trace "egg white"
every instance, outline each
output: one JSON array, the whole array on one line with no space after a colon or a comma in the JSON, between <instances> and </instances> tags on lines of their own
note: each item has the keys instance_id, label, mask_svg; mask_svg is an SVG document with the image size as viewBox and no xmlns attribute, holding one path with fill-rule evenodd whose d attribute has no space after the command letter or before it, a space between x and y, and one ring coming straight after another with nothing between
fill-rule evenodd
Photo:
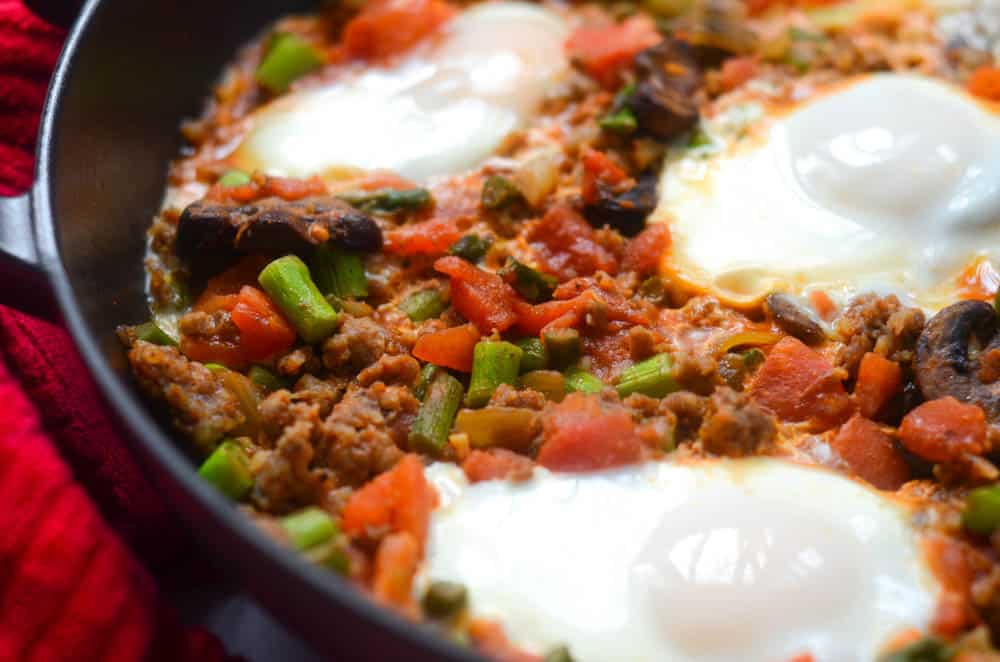
<instances>
[{"instance_id":1,"label":"egg white","mask_svg":"<svg viewBox=\"0 0 1000 662\"><path fill-rule=\"evenodd\" d=\"M939 589L923 561L906 509L865 486L835 474L766 458L698 464L655 463L596 474L555 474L539 468L531 480L519 484L497 481L469 485L455 465L433 464L426 472L442 499L433 516L426 560L417 589L432 580L452 580L468 586L472 614L500 621L515 644L538 654L564 643L579 661L776 662L810 651L818 662L860 662L875 659L880 648L903 629L927 627Z\"/></svg>"},{"instance_id":2,"label":"egg white","mask_svg":"<svg viewBox=\"0 0 1000 662\"><path fill-rule=\"evenodd\" d=\"M324 86L286 95L256 112L250 120L252 128L233 156L236 165L248 171L260 170L275 175L297 177L319 175L335 179L357 171L388 170L421 183L437 176L461 174L487 158L511 131L525 124L541 103L548 87L567 71L568 64L562 48L569 29L558 13L530 3L502 1L485 3L463 11L441 28L441 33L390 65L367 68Z\"/></svg>"},{"instance_id":3,"label":"egg white","mask_svg":"<svg viewBox=\"0 0 1000 662\"><path fill-rule=\"evenodd\" d=\"M843 299L862 291L893 292L932 311L956 299L956 276L978 257L1000 256L1000 119L961 90L944 82L907 74L877 74L822 91L790 110L759 102L739 107L704 122L713 144L693 150L677 150L663 167L658 208L650 218L670 225L674 242L663 269L698 289L709 291L732 305L752 305L772 290L801 293L820 288Z\"/></svg>"}]
</instances>

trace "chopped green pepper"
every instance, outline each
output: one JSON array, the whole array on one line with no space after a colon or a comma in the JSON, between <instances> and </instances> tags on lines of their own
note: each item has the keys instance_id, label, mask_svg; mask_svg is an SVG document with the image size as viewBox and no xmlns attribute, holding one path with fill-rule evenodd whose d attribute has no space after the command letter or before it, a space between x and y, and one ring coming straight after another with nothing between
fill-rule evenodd
<instances>
[{"instance_id":1,"label":"chopped green pepper","mask_svg":"<svg viewBox=\"0 0 1000 662\"><path fill-rule=\"evenodd\" d=\"M325 511L317 507L309 507L284 517L281 521L284 528L287 533L294 548L298 550L305 550L330 540L338 533L338 526L332 517Z\"/></svg>"},{"instance_id":2,"label":"chopped green pepper","mask_svg":"<svg viewBox=\"0 0 1000 662\"><path fill-rule=\"evenodd\" d=\"M509 284L527 301L533 303L539 303L550 299L558 281L553 277L522 263L513 257L508 257L505 264L497 273Z\"/></svg>"},{"instance_id":3,"label":"chopped green pepper","mask_svg":"<svg viewBox=\"0 0 1000 662\"><path fill-rule=\"evenodd\" d=\"M399 308L408 315L413 322L421 322L433 318L439 317L446 307L440 291L434 288L417 291L409 295L399 303Z\"/></svg>"},{"instance_id":4,"label":"chopped green pepper","mask_svg":"<svg viewBox=\"0 0 1000 662\"><path fill-rule=\"evenodd\" d=\"M517 379L521 357L523 353L521 349L511 343L503 341L481 341L475 345L469 390L465 400L466 406L476 408L486 404L501 384L514 384Z\"/></svg>"},{"instance_id":5,"label":"chopped green pepper","mask_svg":"<svg viewBox=\"0 0 1000 662\"><path fill-rule=\"evenodd\" d=\"M276 391L287 387L286 383L280 378L269 370L261 366L253 365L249 370L247 375L252 382L268 391Z\"/></svg>"},{"instance_id":6,"label":"chopped green pepper","mask_svg":"<svg viewBox=\"0 0 1000 662\"><path fill-rule=\"evenodd\" d=\"M318 289L325 295L334 295L340 298L365 298L368 294L368 284L362 257L358 254L344 249L330 242L327 242L318 246L315 251L312 264L312 271Z\"/></svg>"},{"instance_id":7,"label":"chopped green pepper","mask_svg":"<svg viewBox=\"0 0 1000 662\"><path fill-rule=\"evenodd\" d=\"M134 334L137 339L154 344L164 346L177 346L178 342L161 329L161 327L151 320L133 327Z\"/></svg>"},{"instance_id":8,"label":"chopped green pepper","mask_svg":"<svg viewBox=\"0 0 1000 662\"><path fill-rule=\"evenodd\" d=\"M448 581L435 581L430 584L421 601L424 612L432 618L439 620L445 620L457 614L466 607L468 597L466 588L462 584Z\"/></svg>"},{"instance_id":9,"label":"chopped green pepper","mask_svg":"<svg viewBox=\"0 0 1000 662\"><path fill-rule=\"evenodd\" d=\"M588 371L578 367L574 367L565 372L565 387L567 392L599 393L604 389L604 384L602 380Z\"/></svg>"},{"instance_id":10,"label":"chopped green pepper","mask_svg":"<svg viewBox=\"0 0 1000 662\"><path fill-rule=\"evenodd\" d=\"M678 389L674 369L673 358L668 354L660 354L630 367L621 373L616 390L622 398L634 393L640 393L652 397L662 397Z\"/></svg>"},{"instance_id":11,"label":"chopped green pepper","mask_svg":"<svg viewBox=\"0 0 1000 662\"><path fill-rule=\"evenodd\" d=\"M714 141L700 126L693 131L688 141L688 148L695 149L714 145Z\"/></svg>"},{"instance_id":12,"label":"chopped green pepper","mask_svg":"<svg viewBox=\"0 0 1000 662\"><path fill-rule=\"evenodd\" d=\"M1000 485L993 485L972 490L967 497L962 519L964 527L968 530L981 535L988 535L1000 527Z\"/></svg>"},{"instance_id":13,"label":"chopped green pepper","mask_svg":"<svg viewBox=\"0 0 1000 662\"><path fill-rule=\"evenodd\" d=\"M481 205L488 210L500 210L509 207L518 202L524 202L524 197L520 190L510 179L496 174L487 178L484 182L481 194Z\"/></svg>"},{"instance_id":14,"label":"chopped green pepper","mask_svg":"<svg viewBox=\"0 0 1000 662\"><path fill-rule=\"evenodd\" d=\"M243 449L234 440L223 440L202 464L198 471L199 475L213 485L224 494L235 500L240 500L248 493L253 486L253 480L249 468L249 461Z\"/></svg>"},{"instance_id":15,"label":"chopped green pepper","mask_svg":"<svg viewBox=\"0 0 1000 662\"><path fill-rule=\"evenodd\" d=\"M561 645L549 651L545 656L543 662L573 662L573 658L567 646Z\"/></svg>"},{"instance_id":16,"label":"chopped green pepper","mask_svg":"<svg viewBox=\"0 0 1000 662\"><path fill-rule=\"evenodd\" d=\"M463 386L456 378L442 370L431 384L411 428L408 440L414 449L426 453L435 453L440 451L447 443L454 419L462 400Z\"/></svg>"},{"instance_id":17,"label":"chopped green pepper","mask_svg":"<svg viewBox=\"0 0 1000 662\"><path fill-rule=\"evenodd\" d=\"M751 348L742 354L744 367L748 372L753 370L764 362L765 358L763 351L758 348Z\"/></svg>"},{"instance_id":18,"label":"chopped green pepper","mask_svg":"<svg viewBox=\"0 0 1000 662\"><path fill-rule=\"evenodd\" d=\"M237 169L232 169L222 175L217 182L220 186L227 188L232 188L242 186L251 183L252 179L247 173Z\"/></svg>"},{"instance_id":19,"label":"chopped green pepper","mask_svg":"<svg viewBox=\"0 0 1000 662\"><path fill-rule=\"evenodd\" d=\"M433 201L428 189L416 188L407 190L381 189L373 192L353 193L347 193L337 196L359 209L370 212L374 211L387 213L406 210L417 210L429 205Z\"/></svg>"},{"instance_id":20,"label":"chopped green pepper","mask_svg":"<svg viewBox=\"0 0 1000 662\"><path fill-rule=\"evenodd\" d=\"M206 369L213 373L219 374L228 371L227 367L221 364L212 362L203 364Z\"/></svg>"},{"instance_id":21,"label":"chopped green pepper","mask_svg":"<svg viewBox=\"0 0 1000 662\"><path fill-rule=\"evenodd\" d=\"M479 235L469 234L462 237L449 248L449 254L460 257L470 262L475 263L482 259L488 251L493 241L488 237L480 237Z\"/></svg>"},{"instance_id":22,"label":"chopped green pepper","mask_svg":"<svg viewBox=\"0 0 1000 662\"><path fill-rule=\"evenodd\" d=\"M521 374L534 371L543 370L547 367L548 359L548 354L545 344L538 338L531 337L518 340L514 343L522 350L522 355L519 368Z\"/></svg>"},{"instance_id":23,"label":"chopped green pepper","mask_svg":"<svg viewBox=\"0 0 1000 662\"><path fill-rule=\"evenodd\" d=\"M332 334L337 325L337 313L320 292L311 278L308 267L296 255L288 255L277 259L266 266L258 277L259 283L295 328L301 337L309 343L316 343Z\"/></svg>"},{"instance_id":24,"label":"chopped green pepper","mask_svg":"<svg viewBox=\"0 0 1000 662\"><path fill-rule=\"evenodd\" d=\"M575 329L569 328L547 330L543 335L543 340L548 352L550 366L556 369L563 370L576 363L581 353L581 340L579 332Z\"/></svg>"},{"instance_id":25,"label":"chopped green pepper","mask_svg":"<svg viewBox=\"0 0 1000 662\"><path fill-rule=\"evenodd\" d=\"M311 44L300 36L288 33L278 33L272 38L266 54L257 69L256 78L259 84L274 94L282 94L298 78L321 67L324 61L322 53Z\"/></svg>"},{"instance_id":26,"label":"chopped green pepper","mask_svg":"<svg viewBox=\"0 0 1000 662\"><path fill-rule=\"evenodd\" d=\"M954 657L956 651L940 640L933 637L925 637L897 651L880 656L877 662L947 662Z\"/></svg>"},{"instance_id":27,"label":"chopped green pepper","mask_svg":"<svg viewBox=\"0 0 1000 662\"><path fill-rule=\"evenodd\" d=\"M466 434L472 448L483 448L502 447L514 450L524 451L528 449L541 430L538 412L526 408L495 406L490 406L480 409L463 409L459 411L455 421L455 429Z\"/></svg>"},{"instance_id":28,"label":"chopped green pepper","mask_svg":"<svg viewBox=\"0 0 1000 662\"><path fill-rule=\"evenodd\" d=\"M560 372L549 370L539 370L523 374L520 379L521 385L525 388L529 388L542 394L549 400L556 402L560 402L566 394L565 378Z\"/></svg>"},{"instance_id":29,"label":"chopped green pepper","mask_svg":"<svg viewBox=\"0 0 1000 662\"><path fill-rule=\"evenodd\" d=\"M638 127L638 121L633 111L626 107L604 116L598 121L599 126L606 131L621 135L628 135L634 133Z\"/></svg>"}]
</instances>

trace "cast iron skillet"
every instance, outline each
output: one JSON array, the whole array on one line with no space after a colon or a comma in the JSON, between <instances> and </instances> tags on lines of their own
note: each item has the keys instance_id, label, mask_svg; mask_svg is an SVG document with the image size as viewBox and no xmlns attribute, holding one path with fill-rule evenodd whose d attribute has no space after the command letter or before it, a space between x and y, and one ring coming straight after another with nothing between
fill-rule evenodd
<instances>
[{"instance_id":1,"label":"cast iron skillet","mask_svg":"<svg viewBox=\"0 0 1000 662\"><path fill-rule=\"evenodd\" d=\"M331 573L312 566L265 537L221 495L197 478L194 465L172 433L141 400L131 380L123 350L114 333L116 324L141 321L148 316L143 291L144 234L161 200L167 164L180 147L178 128L183 118L197 114L217 74L238 49L280 14L311 8L311 0L286 0L280 3L223 0L87 0L71 31L51 83L40 128L35 183L25 196L0 199L0 299L34 313L61 314L100 389L133 437L133 445L155 482L204 545L205 554L279 618L321 651L341 659L475 662L482 659L379 608ZM35 1L44 16L57 16L67 0Z\"/></svg>"}]
</instances>

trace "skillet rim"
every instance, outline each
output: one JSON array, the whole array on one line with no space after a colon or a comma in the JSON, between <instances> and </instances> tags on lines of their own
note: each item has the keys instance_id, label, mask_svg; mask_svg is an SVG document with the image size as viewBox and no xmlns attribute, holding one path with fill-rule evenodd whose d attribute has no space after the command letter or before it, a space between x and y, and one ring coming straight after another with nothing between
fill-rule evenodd
<instances>
[{"instance_id":1,"label":"skillet rim","mask_svg":"<svg viewBox=\"0 0 1000 662\"><path fill-rule=\"evenodd\" d=\"M234 507L233 503L198 477L191 462L154 420L133 386L125 383L107 363L83 316L61 257L57 228L52 209L52 178L64 92L73 73L77 53L84 46L91 21L102 8L103 0L87 0L67 36L49 84L39 126L34 183L28 193L31 203L30 213L39 263L53 292L63 319L89 371L112 410L125 427L127 443L141 455L146 465L155 465L161 475L157 477L170 483L191 499L192 504L228 535L242 543L241 554L252 554L274 574L262 581L277 584L282 575L292 577L325 601L347 610L370 622L387 634L442 662L483 662L485 658L405 619L377 604L355 587L333 573L313 565L269 538ZM279 620L309 641L312 633L296 619L272 611L264 598L260 603ZM177 515L180 508L175 499L167 497L171 508ZM251 588L249 593L260 599L259 593Z\"/></svg>"}]
</instances>

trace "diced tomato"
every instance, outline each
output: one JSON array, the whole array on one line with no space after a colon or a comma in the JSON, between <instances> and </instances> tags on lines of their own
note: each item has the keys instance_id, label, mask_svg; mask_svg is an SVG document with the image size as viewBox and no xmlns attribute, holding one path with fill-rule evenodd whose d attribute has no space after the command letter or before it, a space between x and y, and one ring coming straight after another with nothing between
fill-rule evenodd
<instances>
[{"instance_id":1,"label":"diced tomato","mask_svg":"<svg viewBox=\"0 0 1000 662\"><path fill-rule=\"evenodd\" d=\"M217 184L212 187L206 195L207 199L223 201L227 200L243 203L266 197L275 196L291 201L298 200L306 197L323 195L327 194L327 188L320 178L316 176L305 179L287 178L267 176L257 173L252 181L244 185L235 187L224 187Z\"/></svg>"},{"instance_id":2,"label":"diced tomato","mask_svg":"<svg viewBox=\"0 0 1000 662\"><path fill-rule=\"evenodd\" d=\"M720 72L720 83L724 91L730 91L739 87L756 76L759 70L758 61L753 57L745 56L743 57L733 57L728 59L723 62Z\"/></svg>"},{"instance_id":3,"label":"diced tomato","mask_svg":"<svg viewBox=\"0 0 1000 662\"><path fill-rule=\"evenodd\" d=\"M887 490L896 490L909 479L909 465L894 445L890 436L875 423L859 415L855 415L840 428L830 445L847 464L853 473L880 489Z\"/></svg>"},{"instance_id":4,"label":"diced tomato","mask_svg":"<svg viewBox=\"0 0 1000 662\"><path fill-rule=\"evenodd\" d=\"M372 59L379 59L405 52L435 31L455 13L455 7L442 0L375 0L366 4L364 10L344 26L342 41L343 47L348 57Z\"/></svg>"},{"instance_id":5,"label":"diced tomato","mask_svg":"<svg viewBox=\"0 0 1000 662\"><path fill-rule=\"evenodd\" d=\"M833 301L827 293L821 290L814 290L809 293L809 300L812 305L821 319L828 321L832 318L837 309Z\"/></svg>"},{"instance_id":6,"label":"diced tomato","mask_svg":"<svg viewBox=\"0 0 1000 662\"><path fill-rule=\"evenodd\" d=\"M343 511L342 525L345 532L353 536L363 536L367 531L387 528L392 531L409 533L417 542L421 550L426 539L431 512L436 503L436 493L426 480L421 461L417 455L408 454L395 467L377 477L353 493Z\"/></svg>"},{"instance_id":7,"label":"diced tomato","mask_svg":"<svg viewBox=\"0 0 1000 662\"><path fill-rule=\"evenodd\" d=\"M464 317L478 327L481 332L504 331L511 327L516 321L514 306L516 295L513 289L496 274L485 271L456 256L449 256L437 260L434 265L435 270L450 276L452 306Z\"/></svg>"},{"instance_id":8,"label":"diced tomato","mask_svg":"<svg viewBox=\"0 0 1000 662\"><path fill-rule=\"evenodd\" d=\"M498 662L541 662L542 658L525 652L517 648L507 637L501 625L493 621L475 619L470 622L468 628L469 635L476 649L485 656Z\"/></svg>"},{"instance_id":9,"label":"diced tomato","mask_svg":"<svg viewBox=\"0 0 1000 662\"><path fill-rule=\"evenodd\" d=\"M232 368L240 368L245 366L248 360L237 342L219 339L212 339L196 338L182 335L179 345L180 351L188 358L203 363L217 363Z\"/></svg>"},{"instance_id":10,"label":"diced tomato","mask_svg":"<svg viewBox=\"0 0 1000 662\"><path fill-rule=\"evenodd\" d=\"M276 196L291 201L299 200L307 197L324 195L328 192L325 183L317 176L313 176L306 179L286 178L268 176L261 187L261 197Z\"/></svg>"},{"instance_id":11,"label":"diced tomato","mask_svg":"<svg viewBox=\"0 0 1000 662\"><path fill-rule=\"evenodd\" d=\"M461 236L461 231L453 218L434 218L429 220L406 225L386 232L384 250L390 253L403 256L416 255L423 255L436 256L445 254L448 250Z\"/></svg>"},{"instance_id":12,"label":"diced tomato","mask_svg":"<svg viewBox=\"0 0 1000 662\"><path fill-rule=\"evenodd\" d=\"M616 86L621 80L621 73L629 66L638 53L660 42L661 38L652 20L646 15L638 14L620 23L597 27L583 27L578 29L570 36L565 45L565 49L568 57L602 85L609 88Z\"/></svg>"},{"instance_id":13,"label":"diced tomato","mask_svg":"<svg viewBox=\"0 0 1000 662\"><path fill-rule=\"evenodd\" d=\"M536 305L532 305L520 300L515 300L514 307L517 317L515 327L518 331L527 335L538 335L546 328L561 328L573 326L578 318L576 312L581 304L581 297L568 300L555 300ZM593 300L593 296L587 295L588 300ZM556 323L563 319L563 323Z\"/></svg>"},{"instance_id":14,"label":"diced tomato","mask_svg":"<svg viewBox=\"0 0 1000 662\"><path fill-rule=\"evenodd\" d=\"M240 345L250 361L262 361L289 350L296 340L296 332L265 294L256 288L245 285L240 291L236 302L230 313L233 321L240 331Z\"/></svg>"},{"instance_id":15,"label":"diced tomato","mask_svg":"<svg viewBox=\"0 0 1000 662\"><path fill-rule=\"evenodd\" d=\"M989 101L1000 101L1000 67L984 65L976 69L972 74L967 82L967 88L971 94Z\"/></svg>"},{"instance_id":16,"label":"diced tomato","mask_svg":"<svg viewBox=\"0 0 1000 662\"><path fill-rule=\"evenodd\" d=\"M785 337L775 345L755 376L750 388L750 394L759 403L785 421L808 421L815 430L827 430L851 417L853 406L831 364L821 355L793 337Z\"/></svg>"},{"instance_id":17,"label":"diced tomato","mask_svg":"<svg viewBox=\"0 0 1000 662\"><path fill-rule=\"evenodd\" d=\"M619 295L602 290L587 279L578 279L564 284L556 288L553 301L532 305L518 299L514 303L514 309L517 315L516 329L527 335L538 335L549 329L577 327L585 315L595 307L599 307L608 322L625 322L632 325L639 324L648 324L649 320L641 310L637 309Z\"/></svg>"},{"instance_id":18,"label":"diced tomato","mask_svg":"<svg viewBox=\"0 0 1000 662\"><path fill-rule=\"evenodd\" d=\"M600 185L614 187L628 179L626 172L619 166L605 153L588 148L584 150L581 159L583 169L581 194L585 202L589 204L597 203L600 198Z\"/></svg>"},{"instance_id":19,"label":"diced tomato","mask_svg":"<svg viewBox=\"0 0 1000 662\"><path fill-rule=\"evenodd\" d=\"M870 419L875 419L884 412L892 399L901 391L903 383L902 371L898 364L870 351L862 358L854 391L855 398L860 410L861 415Z\"/></svg>"},{"instance_id":20,"label":"diced tomato","mask_svg":"<svg viewBox=\"0 0 1000 662\"><path fill-rule=\"evenodd\" d=\"M967 267L958 278L959 295L961 299L974 300L992 301L1000 285L1000 275L989 259L979 259Z\"/></svg>"},{"instance_id":21,"label":"diced tomato","mask_svg":"<svg viewBox=\"0 0 1000 662\"><path fill-rule=\"evenodd\" d=\"M413 356L421 360L436 365L464 372L470 372L472 367L474 348L481 336L477 328L473 324L468 324L422 335L418 339L412 351Z\"/></svg>"},{"instance_id":22,"label":"diced tomato","mask_svg":"<svg viewBox=\"0 0 1000 662\"><path fill-rule=\"evenodd\" d=\"M922 639L924 635L920 629L914 628L906 628L899 632L893 635L882 649L882 654L893 653L897 652Z\"/></svg>"},{"instance_id":23,"label":"diced tomato","mask_svg":"<svg viewBox=\"0 0 1000 662\"><path fill-rule=\"evenodd\" d=\"M373 192L385 189L398 190L408 190L417 188L417 184L397 174L390 171L374 171L368 174L362 179L352 183L360 190Z\"/></svg>"},{"instance_id":24,"label":"diced tomato","mask_svg":"<svg viewBox=\"0 0 1000 662\"><path fill-rule=\"evenodd\" d=\"M899 428L899 437L904 446L913 453L931 462L947 462L959 460L964 454L979 455L987 450L986 438L987 432L986 418L982 409L975 405L962 403L950 396L923 403L905 416Z\"/></svg>"},{"instance_id":25,"label":"diced tomato","mask_svg":"<svg viewBox=\"0 0 1000 662\"><path fill-rule=\"evenodd\" d=\"M795 656L787 662L815 662L815 658L812 654L807 652Z\"/></svg>"},{"instance_id":26,"label":"diced tomato","mask_svg":"<svg viewBox=\"0 0 1000 662\"><path fill-rule=\"evenodd\" d=\"M624 271L634 271L642 275L649 275L654 274L658 271L660 262L671 243L671 234L667 223L654 223L646 228L626 244L622 265Z\"/></svg>"},{"instance_id":27,"label":"diced tomato","mask_svg":"<svg viewBox=\"0 0 1000 662\"><path fill-rule=\"evenodd\" d=\"M231 368L238 368L255 361L263 361L289 349L295 343L296 333L264 293L246 283L254 282L265 261L258 258L245 258L223 273L210 279L205 290L193 306L193 310L206 313L228 312L239 332L238 336L211 338L182 336L180 346L182 353L196 361L218 363Z\"/></svg>"},{"instance_id":28,"label":"diced tomato","mask_svg":"<svg viewBox=\"0 0 1000 662\"><path fill-rule=\"evenodd\" d=\"M539 258L539 264L543 270L563 279L568 279L591 275L598 271L613 274L617 272L617 261L614 255L604 247L598 243L594 230L579 214L569 207L562 205L556 205L549 209L545 216L534 224L527 233L527 239Z\"/></svg>"},{"instance_id":29,"label":"diced tomato","mask_svg":"<svg viewBox=\"0 0 1000 662\"><path fill-rule=\"evenodd\" d=\"M415 615L415 606L413 600L413 582L421 556L421 546L411 533L403 531L391 534L381 541L375 554L372 588L375 599L383 605L393 607L408 615Z\"/></svg>"},{"instance_id":30,"label":"diced tomato","mask_svg":"<svg viewBox=\"0 0 1000 662\"><path fill-rule=\"evenodd\" d=\"M473 450L462 463L462 469L471 483L495 480L515 480L529 477L534 464L529 458L506 449L498 448L487 451Z\"/></svg>"},{"instance_id":31,"label":"diced tomato","mask_svg":"<svg viewBox=\"0 0 1000 662\"><path fill-rule=\"evenodd\" d=\"M207 308L209 298L217 295L236 295L246 285L252 285L256 283L260 271L266 266L268 259L262 256L249 256L242 259L223 272L209 279L202 294L193 306L194 310L205 312L213 312ZM229 310L232 306L223 309Z\"/></svg>"},{"instance_id":32,"label":"diced tomato","mask_svg":"<svg viewBox=\"0 0 1000 662\"><path fill-rule=\"evenodd\" d=\"M636 463L640 460L642 444L631 417L622 407L605 408L597 396L576 392L570 394L560 403L554 406L543 424L543 440L538 456L538 463L555 471L582 472L599 470Z\"/></svg>"},{"instance_id":33,"label":"diced tomato","mask_svg":"<svg viewBox=\"0 0 1000 662\"><path fill-rule=\"evenodd\" d=\"M583 338L584 354L591 358L591 372L600 377L604 378L616 375L623 369L634 363L631 350L632 344L629 338L629 327L620 323L610 323L605 332L598 335L588 335Z\"/></svg>"},{"instance_id":34,"label":"diced tomato","mask_svg":"<svg viewBox=\"0 0 1000 662\"><path fill-rule=\"evenodd\" d=\"M929 533L924 535L921 541L925 559L931 571L942 587L931 623L931 631L950 639L977 624L979 620L970 600L971 588L978 572L987 572L992 566L991 562L966 542L940 533Z\"/></svg>"},{"instance_id":35,"label":"diced tomato","mask_svg":"<svg viewBox=\"0 0 1000 662\"><path fill-rule=\"evenodd\" d=\"M784 6L815 7L820 7L838 4L846 0L745 0L746 5L749 13L755 16L765 13L773 7Z\"/></svg>"}]
</instances>

